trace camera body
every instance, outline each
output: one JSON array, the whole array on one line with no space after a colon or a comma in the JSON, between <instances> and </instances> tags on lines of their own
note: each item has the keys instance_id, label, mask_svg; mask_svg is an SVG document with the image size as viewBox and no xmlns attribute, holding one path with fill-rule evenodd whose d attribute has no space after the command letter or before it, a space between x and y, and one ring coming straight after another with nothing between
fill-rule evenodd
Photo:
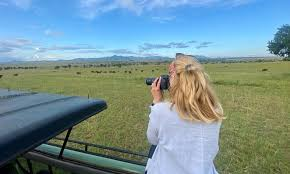
<instances>
[{"instance_id":1,"label":"camera body","mask_svg":"<svg viewBox=\"0 0 290 174\"><path fill-rule=\"evenodd\" d=\"M169 75L161 75L160 90L168 90L170 85L169 80ZM147 85L152 85L152 84L156 78L147 78L146 77L145 82Z\"/></svg>"}]
</instances>

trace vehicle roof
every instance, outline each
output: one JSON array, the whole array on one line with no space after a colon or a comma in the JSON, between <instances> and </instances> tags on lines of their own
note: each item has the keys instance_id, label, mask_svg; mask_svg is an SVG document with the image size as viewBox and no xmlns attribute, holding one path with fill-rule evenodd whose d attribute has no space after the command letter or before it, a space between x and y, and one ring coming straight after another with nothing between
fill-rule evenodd
<instances>
[{"instance_id":1,"label":"vehicle roof","mask_svg":"<svg viewBox=\"0 0 290 174\"><path fill-rule=\"evenodd\" d=\"M28 151L43 143L59 134L69 128L94 115L102 111L108 107L104 100L94 99L88 99L83 97L58 95L52 94L8 90L6 89L0 89L0 166L19 155Z\"/></svg>"}]
</instances>

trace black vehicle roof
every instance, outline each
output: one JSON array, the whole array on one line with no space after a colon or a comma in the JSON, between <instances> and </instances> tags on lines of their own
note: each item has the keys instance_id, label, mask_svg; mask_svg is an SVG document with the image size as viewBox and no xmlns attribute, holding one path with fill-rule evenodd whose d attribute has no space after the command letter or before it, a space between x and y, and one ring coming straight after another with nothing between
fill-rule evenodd
<instances>
[{"instance_id":1,"label":"black vehicle roof","mask_svg":"<svg viewBox=\"0 0 290 174\"><path fill-rule=\"evenodd\" d=\"M12 91L5 89L0 89L0 166L21 154L30 150L52 138L69 128L94 115L102 111L108 107L105 101L96 99L89 99L81 97L50 94L18 91Z\"/></svg>"}]
</instances>

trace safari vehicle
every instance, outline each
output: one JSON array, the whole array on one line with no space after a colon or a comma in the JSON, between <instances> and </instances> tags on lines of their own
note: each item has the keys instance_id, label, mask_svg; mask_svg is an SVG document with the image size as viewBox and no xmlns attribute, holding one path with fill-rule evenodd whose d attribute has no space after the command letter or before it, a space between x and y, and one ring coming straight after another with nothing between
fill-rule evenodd
<instances>
[{"instance_id":1,"label":"safari vehicle","mask_svg":"<svg viewBox=\"0 0 290 174\"><path fill-rule=\"evenodd\" d=\"M71 173L98 174L127 173L125 174L139 174L144 173L147 154L138 153L122 149L83 142L69 139L70 134L74 126L106 109L107 105L104 100L96 99L90 99L82 97L57 95L52 94L17 91L4 89L0 89L0 174L12 173L21 174L21 173L30 174L36 173L33 163L35 161L47 165L47 173L54 174L53 168L58 168ZM101 149L107 152L110 151L116 154L124 154L131 157L130 159L114 155L108 155L108 153L96 153L97 149ZM67 131L65 137L56 137L64 131ZM60 140L63 143L52 143ZM53 138L53 142L49 141Z\"/></svg>"}]
</instances>

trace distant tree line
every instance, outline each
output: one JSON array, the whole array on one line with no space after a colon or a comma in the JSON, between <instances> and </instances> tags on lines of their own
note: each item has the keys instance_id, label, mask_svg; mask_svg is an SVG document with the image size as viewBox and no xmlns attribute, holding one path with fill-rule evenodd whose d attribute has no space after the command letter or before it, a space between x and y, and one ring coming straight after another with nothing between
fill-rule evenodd
<instances>
[{"instance_id":1,"label":"distant tree line","mask_svg":"<svg viewBox=\"0 0 290 174\"><path fill-rule=\"evenodd\" d=\"M5 67L0 67L0 71L4 70L8 70L21 69L27 70L30 69L36 69L39 67L35 66L23 66L25 67L21 66L3 66Z\"/></svg>"},{"instance_id":2,"label":"distant tree line","mask_svg":"<svg viewBox=\"0 0 290 174\"><path fill-rule=\"evenodd\" d=\"M88 64L77 64L73 65L69 64L67 65L57 65L53 68L55 69L59 69L76 68L103 68L116 67L120 68L124 66L139 65L155 65L168 64L171 62L167 61L165 62L126 62L112 63L108 63ZM199 60L200 63L205 64L227 63L238 63L257 62L273 62L279 60L276 58L271 59L259 58L214 58L212 59L203 59ZM91 73L102 73L96 71ZM143 72L143 70L140 71Z\"/></svg>"},{"instance_id":3,"label":"distant tree line","mask_svg":"<svg viewBox=\"0 0 290 174\"><path fill-rule=\"evenodd\" d=\"M105 67L103 68L110 67L116 67L121 68L123 66L140 65L150 65L148 64L159 65L165 63L170 63L167 61L163 61L165 62L115 62L102 63L90 64L80 64L70 65L72 64L64 65L58 65L54 66L54 69L58 69L77 68L94 68Z\"/></svg>"}]
</instances>

